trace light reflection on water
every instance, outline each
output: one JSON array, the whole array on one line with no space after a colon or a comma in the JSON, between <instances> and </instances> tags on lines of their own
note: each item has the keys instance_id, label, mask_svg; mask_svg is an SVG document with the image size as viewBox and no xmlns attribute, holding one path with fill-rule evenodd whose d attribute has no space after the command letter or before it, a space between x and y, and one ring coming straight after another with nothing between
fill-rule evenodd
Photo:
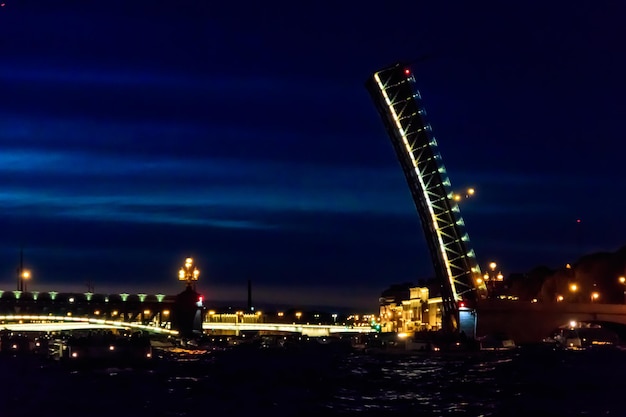
<instances>
[{"instance_id":1,"label":"light reflection on water","mask_svg":"<svg viewBox=\"0 0 626 417\"><path fill-rule=\"evenodd\" d=\"M621 403L624 386L620 380L626 368L626 353L614 351L598 354L586 352L487 354L464 356L372 356L325 349L299 352L277 352L257 351L189 356L166 355L151 369L97 369L72 371L56 363L43 362L27 358L0 357L0 417L34 416L150 416L265 415L280 416L373 415L466 416L495 416L536 415L571 416L626 415Z\"/></svg>"},{"instance_id":2,"label":"light reflection on water","mask_svg":"<svg viewBox=\"0 0 626 417\"><path fill-rule=\"evenodd\" d=\"M398 360L387 357L352 357L357 366L353 366L349 360L345 362L344 369L348 371L342 380L337 382L337 394L326 406L333 411L354 412L419 412L420 416L452 415L457 416L489 416L538 415L571 416L626 415L626 408L621 403L623 384L615 376L626 370L626 353L618 351L592 352L543 352L536 354L517 351L513 353L480 354L463 357L432 356L428 357L415 356ZM359 372L350 372L351 366Z\"/></svg>"}]
</instances>

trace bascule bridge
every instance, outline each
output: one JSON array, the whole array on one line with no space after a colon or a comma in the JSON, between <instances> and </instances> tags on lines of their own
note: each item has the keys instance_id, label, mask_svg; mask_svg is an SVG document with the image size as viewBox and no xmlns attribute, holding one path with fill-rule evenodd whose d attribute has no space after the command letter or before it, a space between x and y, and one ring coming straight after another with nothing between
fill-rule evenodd
<instances>
[{"instance_id":1,"label":"bascule bridge","mask_svg":"<svg viewBox=\"0 0 626 417\"><path fill-rule=\"evenodd\" d=\"M567 323L586 322L607 323L621 325L626 339L626 297L624 304L606 304L595 302L584 303L516 302L487 298L488 292L468 235L432 130L427 120L413 73L409 66L398 63L374 73L366 82L366 86L385 125L403 171L419 216L430 254L436 279L441 284L442 304L441 328L452 333L476 334L476 312L480 311L479 330L484 334L504 332L521 342L535 342L547 335L550 330Z\"/></svg>"},{"instance_id":2,"label":"bascule bridge","mask_svg":"<svg viewBox=\"0 0 626 417\"><path fill-rule=\"evenodd\" d=\"M457 203L439 150L426 116L411 68L400 63L373 73L366 86L384 123L406 178L427 242L436 278L441 285L442 301L442 326L448 332L460 332L459 302L466 302L470 305L487 296L487 290L477 261Z\"/></svg>"}]
</instances>

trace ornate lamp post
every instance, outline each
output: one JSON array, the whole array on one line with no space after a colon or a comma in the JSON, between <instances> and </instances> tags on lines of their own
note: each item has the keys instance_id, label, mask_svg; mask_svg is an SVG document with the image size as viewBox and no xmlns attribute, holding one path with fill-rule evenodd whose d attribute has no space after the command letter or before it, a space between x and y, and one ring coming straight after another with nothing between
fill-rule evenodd
<instances>
[{"instance_id":1,"label":"ornate lamp post","mask_svg":"<svg viewBox=\"0 0 626 417\"><path fill-rule=\"evenodd\" d=\"M199 269L193 265L193 259L189 257L190 258L186 258L184 266L179 270L179 281L186 281L187 286L192 288L195 292L195 282L198 281L200 273Z\"/></svg>"}]
</instances>

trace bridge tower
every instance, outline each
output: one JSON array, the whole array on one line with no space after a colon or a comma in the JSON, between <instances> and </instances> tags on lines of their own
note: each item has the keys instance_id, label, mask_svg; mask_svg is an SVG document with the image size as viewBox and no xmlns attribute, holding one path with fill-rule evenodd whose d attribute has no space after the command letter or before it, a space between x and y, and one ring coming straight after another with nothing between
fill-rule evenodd
<instances>
[{"instance_id":1,"label":"bridge tower","mask_svg":"<svg viewBox=\"0 0 626 417\"><path fill-rule=\"evenodd\" d=\"M481 272L464 225L458 204L454 199L449 179L429 123L426 120L420 94L415 85L415 80L411 68L399 63L376 72L366 81L366 86L379 112L403 170L422 225L434 268L435 276L441 285L442 297L442 327L449 332L458 332L460 328L459 315L459 301L466 300L472 302L486 298L487 290L481 278Z\"/></svg>"}]
</instances>

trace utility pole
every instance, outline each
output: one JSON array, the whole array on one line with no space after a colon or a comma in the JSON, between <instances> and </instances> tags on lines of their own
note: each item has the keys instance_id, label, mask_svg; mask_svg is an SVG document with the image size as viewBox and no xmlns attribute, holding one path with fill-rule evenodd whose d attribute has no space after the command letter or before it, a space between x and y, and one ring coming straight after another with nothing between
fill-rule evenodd
<instances>
[{"instance_id":1,"label":"utility pole","mask_svg":"<svg viewBox=\"0 0 626 417\"><path fill-rule=\"evenodd\" d=\"M23 248L21 244L20 246L20 256L19 265L17 269L17 291L22 291L23 289L23 283L22 279L23 269Z\"/></svg>"},{"instance_id":2,"label":"utility pole","mask_svg":"<svg viewBox=\"0 0 626 417\"><path fill-rule=\"evenodd\" d=\"M253 310L252 301L252 295L251 280L248 280L247 294L248 298L247 300L248 304L248 311L252 311Z\"/></svg>"}]
</instances>

